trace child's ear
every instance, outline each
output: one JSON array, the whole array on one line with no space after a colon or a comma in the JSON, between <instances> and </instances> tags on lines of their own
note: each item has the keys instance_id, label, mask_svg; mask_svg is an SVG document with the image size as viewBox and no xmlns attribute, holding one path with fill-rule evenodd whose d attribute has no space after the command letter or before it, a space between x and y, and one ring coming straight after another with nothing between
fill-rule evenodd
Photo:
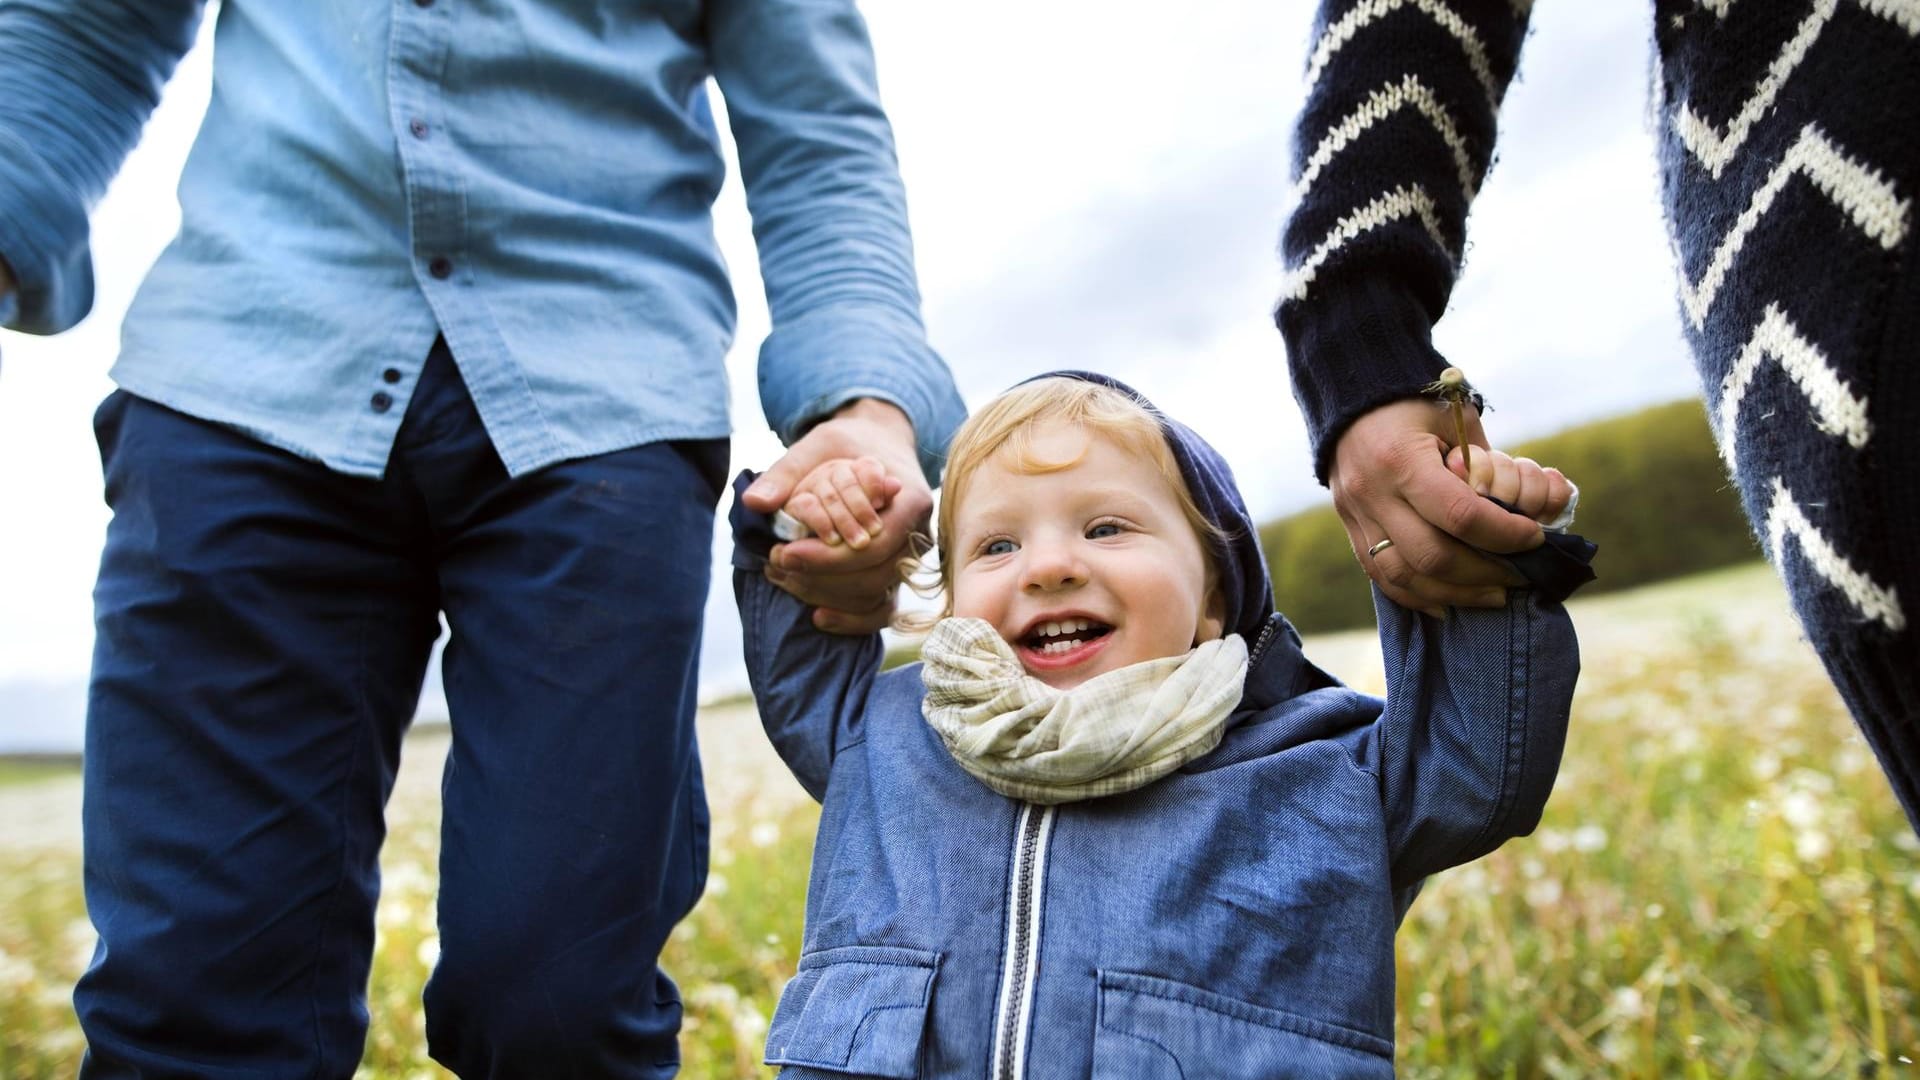
<instances>
[{"instance_id":1,"label":"child's ear","mask_svg":"<svg viewBox=\"0 0 1920 1080\"><path fill-rule=\"evenodd\" d=\"M1195 645L1224 637L1225 598L1221 590L1217 586L1209 589L1199 622L1196 628Z\"/></svg>"}]
</instances>

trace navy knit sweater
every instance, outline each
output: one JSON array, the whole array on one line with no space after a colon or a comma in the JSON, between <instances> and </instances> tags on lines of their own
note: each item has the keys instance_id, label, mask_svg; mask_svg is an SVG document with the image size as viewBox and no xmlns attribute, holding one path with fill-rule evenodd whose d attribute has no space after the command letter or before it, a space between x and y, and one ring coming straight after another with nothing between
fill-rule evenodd
<instances>
[{"instance_id":1,"label":"navy knit sweater","mask_svg":"<svg viewBox=\"0 0 1920 1080\"><path fill-rule=\"evenodd\" d=\"M1920 825L1920 656L1912 624L1920 611L1920 277L1915 268L1914 192L1920 189L1920 0L1655 0L1656 96L1664 193L1679 275L1679 302L1717 438L1761 543L1786 580L1803 623L1886 768L1910 816ZM1328 0L1317 24L1293 166L1301 200L1283 235L1288 276L1277 314L1324 483L1338 435L1373 405L1416 394L1446 364L1430 343L1461 263L1468 209L1493 155L1498 107L1518 62L1531 0ZM1605 318L1607 296L1593 296L1594 318Z\"/></svg>"}]
</instances>

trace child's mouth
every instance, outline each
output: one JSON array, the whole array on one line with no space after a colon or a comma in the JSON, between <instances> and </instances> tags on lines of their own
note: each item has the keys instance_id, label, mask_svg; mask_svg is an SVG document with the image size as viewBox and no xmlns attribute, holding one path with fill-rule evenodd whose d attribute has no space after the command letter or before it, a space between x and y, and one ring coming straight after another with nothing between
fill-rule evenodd
<instances>
[{"instance_id":1,"label":"child's mouth","mask_svg":"<svg viewBox=\"0 0 1920 1080\"><path fill-rule=\"evenodd\" d=\"M1056 669L1070 667L1083 662L1102 649L1113 627L1080 617L1043 623L1036 626L1019 642L1019 651L1023 660L1030 669Z\"/></svg>"}]
</instances>

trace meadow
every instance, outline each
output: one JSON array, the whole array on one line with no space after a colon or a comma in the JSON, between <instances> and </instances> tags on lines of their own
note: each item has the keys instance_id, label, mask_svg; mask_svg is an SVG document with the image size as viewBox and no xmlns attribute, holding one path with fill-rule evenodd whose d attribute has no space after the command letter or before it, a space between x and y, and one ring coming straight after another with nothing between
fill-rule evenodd
<instances>
[{"instance_id":1,"label":"meadow","mask_svg":"<svg viewBox=\"0 0 1920 1080\"><path fill-rule=\"evenodd\" d=\"M1539 831L1429 883L1399 934L1398 1067L1405 1078L1920 1076L1920 846L1792 620L1778 584L1763 566L1749 566L1575 602L1585 664L1564 768ZM771 759L746 707L706 709L700 721L714 807L713 870L705 899L675 934L664 960L685 994L684 1075L695 1078L765 1077L758 1051L780 988L794 970L814 808ZM35 770L0 777L0 1077L71 1077L83 1048L67 997L93 943L79 892L76 777ZM411 738L392 813L363 1078L443 1077L425 1056L419 991L436 952L433 917L437 774L447 735L427 730ZM1377 690L1381 675L1370 634L1310 636L1307 651L1351 683Z\"/></svg>"}]
</instances>

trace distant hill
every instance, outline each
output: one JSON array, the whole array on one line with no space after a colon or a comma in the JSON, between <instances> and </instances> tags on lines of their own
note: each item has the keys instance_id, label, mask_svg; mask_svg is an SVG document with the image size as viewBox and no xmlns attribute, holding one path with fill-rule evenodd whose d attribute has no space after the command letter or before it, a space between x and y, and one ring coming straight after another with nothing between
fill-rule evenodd
<instances>
[{"instance_id":1,"label":"distant hill","mask_svg":"<svg viewBox=\"0 0 1920 1080\"><path fill-rule=\"evenodd\" d=\"M1585 425L1502 449L1558 467L1581 487L1576 531L1598 543L1597 580L1585 588L1586 595L1658 581L1757 558L1759 550L1713 441L1700 401L1688 399ZM1329 503L1261 526L1260 535L1274 583L1278 605L1305 633L1341 630L1373 624L1371 593L1350 549L1344 528Z\"/></svg>"}]
</instances>

